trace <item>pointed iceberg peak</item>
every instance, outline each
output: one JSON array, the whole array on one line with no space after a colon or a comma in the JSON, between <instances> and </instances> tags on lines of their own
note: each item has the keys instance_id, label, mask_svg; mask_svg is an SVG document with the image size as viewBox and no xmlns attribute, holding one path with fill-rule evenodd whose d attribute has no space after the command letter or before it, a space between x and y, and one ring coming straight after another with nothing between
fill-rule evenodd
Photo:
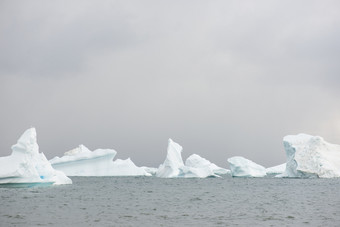
<instances>
[{"instance_id":1,"label":"pointed iceberg peak","mask_svg":"<svg viewBox=\"0 0 340 227\"><path fill-rule=\"evenodd\" d=\"M170 162L173 166L179 167L184 165L181 154L183 150L183 147L169 138L168 142L167 153L167 157L166 161Z\"/></svg>"},{"instance_id":2,"label":"pointed iceberg peak","mask_svg":"<svg viewBox=\"0 0 340 227\"><path fill-rule=\"evenodd\" d=\"M70 184L73 182L63 173L55 170L48 161L43 153L39 153L39 147L37 143L37 136L35 128L31 128L26 130L18 140L16 144L12 146L12 155L4 157L0 157L0 184L18 184L22 183L29 184Z\"/></svg>"},{"instance_id":3,"label":"pointed iceberg peak","mask_svg":"<svg viewBox=\"0 0 340 227\"><path fill-rule=\"evenodd\" d=\"M169 178L179 177L184 178L203 178L211 176L216 176L210 168L205 166L199 166L199 168L192 167L188 166L185 166L183 161L182 158L181 153L183 149L184 148L170 139L168 141L167 155L165 160L163 164L160 165L156 173L156 177ZM198 156L193 156L196 157Z\"/></svg>"},{"instance_id":4,"label":"pointed iceberg peak","mask_svg":"<svg viewBox=\"0 0 340 227\"><path fill-rule=\"evenodd\" d=\"M13 153L17 153L17 152L21 153L25 153L38 154L39 152L39 147L37 143L37 136L36 129L32 127L33 128L28 129L21 135L16 144L11 147Z\"/></svg>"},{"instance_id":5,"label":"pointed iceberg peak","mask_svg":"<svg viewBox=\"0 0 340 227\"><path fill-rule=\"evenodd\" d=\"M182 159L181 153L183 149L179 144L174 142L173 140L169 138L168 140L167 155L165 160L163 164L160 165L157 172L156 171L156 176L159 177L167 178L176 177L180 174L180 168L184 166L184 163Z\"/></svg>"},{"instance_id":6,"label":"pointed iceberg peak","mask_svg":"<svg viewBox=\"0 0 340 227\"><path fill-rule=\"evenodd\" d=\"M182 146L175 142L170 138L168 140L168 150L169 148L169 147L173 147L175 149L180 152L182 152L183 148Z\"/></svg>"}]
</instances>

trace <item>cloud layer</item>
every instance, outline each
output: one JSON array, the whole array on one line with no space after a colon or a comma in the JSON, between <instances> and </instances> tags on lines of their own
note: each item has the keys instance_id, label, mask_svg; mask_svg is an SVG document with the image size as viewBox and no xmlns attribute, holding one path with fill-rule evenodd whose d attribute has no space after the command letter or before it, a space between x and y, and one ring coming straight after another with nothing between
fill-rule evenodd
<instances>
[{"instance_id":1,"label":"cloud layer","mask_svg":"<svg viewBox=\"0 0 340 227\"><path fill-rule=\"evenodd\" d=\"M41 149L50 159L82 143L91 148L115 148L120 159L130 157L139 165L158 166L165 158L167 141L170 137L184 146L184 158L195 152L222 166L226 166L227 157L241 155L267 166L283 163L285 159L282 143L282 136L303 132L322 136L330 142L340 144L340 75L340 9L340 3L336 1L241 1L170 1L166 2L150 1L72 1L47 2L43 1L23 1L19 4L3 0L0 4L0 114L1 156L9 154L11 146L25 129L31 126L36 126Z\"/></svg>"}]
</instances>

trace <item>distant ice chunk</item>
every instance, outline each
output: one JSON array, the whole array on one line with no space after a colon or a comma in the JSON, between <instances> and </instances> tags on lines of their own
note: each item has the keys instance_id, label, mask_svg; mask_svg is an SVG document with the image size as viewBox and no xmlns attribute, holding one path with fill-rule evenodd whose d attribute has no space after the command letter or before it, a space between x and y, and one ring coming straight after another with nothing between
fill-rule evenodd
<instances>
[{"instance_id":1,"label":"distant ice chunk","mask_svg":"<svg viewBox=\"0 0 340 227\"><path fill-rule=\"evenodd\" d=\"M180 172L178 176L176 177L185 178L200 178L215 177L219 177L213 173L213 172L208 166L199 168L190 167L186 166L182 166L181 168L180 166Z\"/></svg>"},{"instance_id":2,"label":"distant ice chunk","mask_svg":"<svg viewBox=\"0 0 340 227\"><path fill-rule=\"evenodd\" d=\"M152 175L156 175L156 174L158 170L158 168L151 167L141 166L143 167L139 167L143 169L148 173Z\"/></svg>"},{"instance_id":3,"label":"distant ice chunk","mask_svg":"<svg viewBox=\"0 0 340 227\"><path fill-rule=\"evenodd\" d=\"M65 174L52 168L51 164L48 161L43 153L39 153L39 147L37 143L37 139L36 132L35 128L30 128L24 132L24 133L19 139L16 144L12 146L12 155L4 157L0 157L0 184L70 184L73 182Z\"/></svg>"},{"instance_id":4,"label":"distant ice chunk","mask_svg":"<svg viewBox=\"0 0 340 227\"><path fill-rule=\"evenodd\" d=\"M322 137L317 136L313 136L305 134L300 134L294 135L285 136L283 140L284 146L286 152L287 158L287 162L286 171L280 176L285 177L299 177L308 178L312 177L329 178L340 177L340 146L326 142Z\"/></svg>"},{"instance_id":5,"label":"distant ice chunk","mask_svg":"<svg viewBox=\"0 0 340 227\"><path fill-rule=\"evenodd\" d=\"M230 164L231 173L233 177L262 177L266 176L266 169L262 166L257 164L252 161L240 156L236 156L234 157L228 159L229 166Z\"/></svg>"},{"instance_id":6,"label":"distant ice chunk","mask_svg":"<svg viewBox=\"0 0 340 227\"><path fill-rule=\"evenodd\" d=\"M193 154L187 158L185 162L185 166L196 168L207 168L211 169L214 174L220 175L229 174L231 173L230 170L223 168L220 167L212 163L208 160L204 158L203 158L196 154Z\"/></svg>"},{"instance_id":7,"label":"distant ice chunk","mask_svg":"<svg viewBox=\"0 0 340 227\"><path fill-rule=\"evenodd\" d=\"M276 175L284 173L286 169L286 163L284 163L282 164L268 168L266 170L267 175Z\"/></svg>"},{"instance_id":8,"label":"distant ice chunk","mask_svg":"<svg viewBox=\"0 0 340 227\"><path fill-rule=\"evenodd\" d=\"M50 160L50 162L54 168L63 172L68 176L138 176L151 176L146 171L141 168L136 166L130 159L124 160L117 159L114 163L113 160L117 153L114 149L98 149L94 151L90 151L88 148L83 145L79 145L79 147L64 153L64 157L56 157Z\"/></svg>"},{"instance_id":9,"label":"distant ice chunk","mask_svg":"<svg viewBox=\"0 0 340 227\"><path fill-rule=\"evenodd\" d=\"M137 167L131 160L130 158L126 159L127 160L118 159L113 162L112 175L113 176L151 176L151 174L146 171L142 168L141 167Z\"/></svg>"},{"instance_id":10,"label":"distant ice chunk","mask_svg":"<svg viewBox=\"0 0 340 227\"><path fill-rule=\"evenodd\" d=\"M189 166L185 166L182 159L181 153L183 149L178 143L176 143L170 139L168 141L167 156L163 164L161 164L156 173L157 178L158 177L167 178L173 178L177 177L186 178L205 178L211 176L216 176L213 172L209 167L210 166L205 166L198 168Z\"/></svg>"}]
</instances>

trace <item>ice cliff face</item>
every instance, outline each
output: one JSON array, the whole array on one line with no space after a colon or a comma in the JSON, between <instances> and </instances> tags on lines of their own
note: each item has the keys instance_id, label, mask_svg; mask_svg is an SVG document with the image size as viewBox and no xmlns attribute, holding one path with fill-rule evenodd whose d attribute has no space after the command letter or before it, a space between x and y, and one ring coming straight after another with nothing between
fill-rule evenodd
<instances>
[{"instance_id":1,"label":"ice cliff face","mask_svg":"<svg viewBox=\"0 0 340 227\"><path fill-rule=\"evenodd\" d=\"M177 177L186 178L203 178L211 176L216 176L211 169L207 166L202 166L198 167L188 166L184 165L182 158L181 153L183 149L180 145L169 139L168 141L167 156L163 164L160 165L156 173L156 177L169 178L173 178ZM191 163L189 159L190 164L194 163L194 161Z\"/></svg>"},{"instance_id":2,"label":"ice cliff face","mask_svg":"<svg viewBox=\"0 0 340 227\"><path fill-rule=\"evenodd\" d=\"M136 166L130 159L124 160L117 159L114 163L113 159L117 153L115 150L109 149L98 149L94 151L90 151L88 148L83 145L78 145L80 146L70 151L64 153L64 156L60 158L56 157L50 160L50 162L54 168L63 172L68 176L138 176L149 176L151 175L141 168Z\"/></svg>"},{"instance_id":3,"label":"ice cliff face","mask_svg":"<svg viewBox=\"0 0 340 227\"><path fill-rule=\"evenodd\" d=\"M73 182L65 174L52 168L51 164L48 161L43 153L39 153L39 147L37 143L36 131L34 127L25 131L24 133L19 139L16 144L12 146L12 154L9 156L0 158L0 184L17 183L33 183L42 184L46 183L55 184L70 184Z\"/></svg>"},{"instance_id":4,"label":"ice cliff face","mask_svg":"<svg viewBox=\"0 0 340 227\"><path fill-rule=\"evenodd\" d=\"M286 171L281 175L284 177L314 177L327 178L340 177L340 146L328 143L321 137L317 136L313 136L305 134L300 134L296 135L291 135L284 137L283 142L287 157L287 162Z\"/></svg>"},{"instance_id":5,"label":"ice cliff face","mask_svg":"<svg viewBox=\"0 0 340 227\"><path fill-rule=\"evenodd\" d=\"M236 156L234 157L228 159L229 166L230 164L231 173L233 177L262 177L266 176L266 169L262 166L257 164L252 161L240 156Z\"/></svg>"}]
</instances>

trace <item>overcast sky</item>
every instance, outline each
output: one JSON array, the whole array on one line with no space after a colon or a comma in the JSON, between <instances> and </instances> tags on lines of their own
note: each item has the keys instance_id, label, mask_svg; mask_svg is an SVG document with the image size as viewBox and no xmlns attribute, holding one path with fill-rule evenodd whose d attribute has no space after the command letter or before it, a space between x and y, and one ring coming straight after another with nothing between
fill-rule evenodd
<instances>
[{"instance_id":1,"label":"overcast sky","mask_svg":"<svg viewBox=\"0 0 340 227\"><path fill-rule=\"evenodd\" d=\"M184 160L191 154L196 153L223 167L227 167L227 158L237 155L243 156L267 167L285 162L285 154L281 139L288 134L306 133L321 136L330 142L340 144L340 1L286 0L250 1L125 1L0 1L0 156L11 154L11 147L25 130L33 126L37 129L39 149L50 159L82 144L93 150L97 148L114 148L118 153L117 158L131 158L136 164L157 167L165 160L168 137L185 147L182 154Z\"/></svg>"}]
</instances>

